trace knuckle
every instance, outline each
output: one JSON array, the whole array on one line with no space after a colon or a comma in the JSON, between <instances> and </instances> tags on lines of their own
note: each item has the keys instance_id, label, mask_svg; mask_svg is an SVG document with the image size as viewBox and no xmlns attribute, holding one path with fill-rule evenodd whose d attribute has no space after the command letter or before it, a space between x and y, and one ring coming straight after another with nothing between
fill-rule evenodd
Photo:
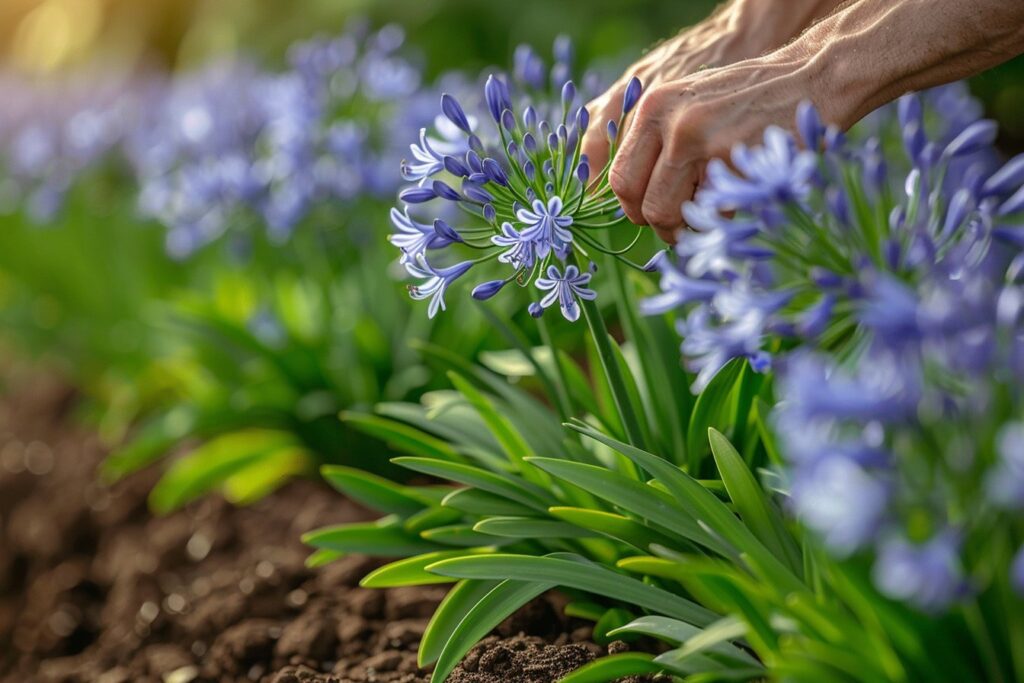
<instances>
[{"instance_id":1,"label":"knuckle","mask_svg":"<svg viewBox=\"0 0 1024 683\"><path fill-rule=\"evenodd\" d=\"M681 211L673 207L660 199L654 199L652 200L645 200L642 208L642 212L649 225L661 230L670 230L682 225L682 218Z\"/></svg>"},{"instance_id":2,"label":"knuckle","mask_svg":"<svg viewBox=\"0 0 1024 683\"><path fill-rule=\"evenodd\" d=\"M609 172L609 183L614 193L621 199L626 201L639 198L639 189L637 184L623 167L621 162L618 159L612 166Z\"/></svg>"}]
</instances>

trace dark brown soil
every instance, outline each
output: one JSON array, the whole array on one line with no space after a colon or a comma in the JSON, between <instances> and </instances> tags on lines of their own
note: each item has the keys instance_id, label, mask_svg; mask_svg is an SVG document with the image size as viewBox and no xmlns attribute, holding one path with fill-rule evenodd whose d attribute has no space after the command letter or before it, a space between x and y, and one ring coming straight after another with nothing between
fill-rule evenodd
<instances>
[{"instance_id":1,"label":"dark brown soil","mask_svg":"<svg viewBox=\"0 0 1024 683\"><path fill-rule=\"evenodd\" d=\"M109 488L96 483L94 471L104 452L96 438L70 417L76 399L61 382L33 375L0 398L0 683L39 681L69 683L197 683L206 681L284 683L426 683L430 673L417 668L415 651L430 614L445 592L445 587L402 588L380 591L359 588L358 581L376 563L363 557L350 557L318 570L306 569L299 534L318 526L368 518L368 513L319 484L297 481L257 505L239 509L211 497L167 517L153 518L144 501L155 475L145 472ZM522 609L479 645L449 678L452 683L548 683L608 651L590 642L588 627L564 620L556 597L548 596Z\"/></svg>"}]
</instances>

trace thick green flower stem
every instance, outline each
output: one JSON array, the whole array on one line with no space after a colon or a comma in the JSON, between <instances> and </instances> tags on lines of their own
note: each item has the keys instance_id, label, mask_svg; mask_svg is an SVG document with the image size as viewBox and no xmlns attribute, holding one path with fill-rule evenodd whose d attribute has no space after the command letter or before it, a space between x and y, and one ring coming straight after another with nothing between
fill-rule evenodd
<instances>
[{"instance_id":1,"label":"thick green flower stem","mask_svg":"<svg viewBox=\"0 0 1024 683\"><path fill-rule=\"evenodd\" d=\"M553 343L549 328L542 318L537 320L539 330L542 343L549 349L552 355L552 362L555 374L554 391L560 418L564 423L573 415L570 398L567 389L567 382L557 347Z\"/></svg>"},{"instance_id":2,"label":"thick green flower stem","mask_svg":"<svg viewBox=\"0 0 1024 683\"><path fill-rule=\"evenodd\" d=\"M596 301L581 299L582 309L592 336L619 415L626 433L627 442L638 448L646 449L638 417L632 403L608 332Z\"/></svg>"}]
</instances>

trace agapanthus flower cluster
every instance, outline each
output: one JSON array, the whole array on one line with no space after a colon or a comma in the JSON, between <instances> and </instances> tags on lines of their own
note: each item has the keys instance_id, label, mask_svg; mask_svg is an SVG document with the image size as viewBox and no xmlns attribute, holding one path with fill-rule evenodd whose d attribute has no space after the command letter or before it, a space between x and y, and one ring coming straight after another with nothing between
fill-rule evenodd
<instances>
[{"instance_id":1,"label":"agapanthus flower cluster","mask_svg":"<svg viewBox=\"0 0 1024 683\"><path fill-rule=\"evenodd\" d=\"M744 204L741 199L766 190L741 152L734 160L744 177L718 167L703 200L721 211L736 209L736 217L694 213L708 208L700 200L687 211L704 225L717 220L720 241L744 229L754 238L739 238L718 255L722 277L695 277L687 268L697 255L663 268L667 286L660 303L706 286L686 324L699 335L721 338L729 331L738 342L726 355L757 358L772 335L802 346L779 361L775 429L788 464L790 509L838 556L863 555L871 560L874 583L883 594L935 613L998 584L1008 583L1024 595L1024 401L1020 388L1024 373L1024 155L993 165L993 124L976 119L938 144L921 137L921 100L909 95L893 111L910 164L893 187L881 182L888 158L875 138L856 148L823 139L824 151L805 151L779 131L767 134L774 161L810 170L786 175L804 181L771 187L798 199ZM817 150L814 116L805 108L800 125L810 150ZM711 342L705 342L709 353L723 352Z\"/></svg>"},{"instance_id":2,"label":"agapanthus flower cluster","mask_svg":"<svg viewBox=\"0 0 1024 683\"><path fill-rule=\"evenodd\" d=\"M1001 582L1024 594L1024 428L1024 364L1024 288L1020 285L1024 256L1016 256L1000 279L986 269L963 269L952 288L900 292L904 331L913 341L876 334L865 347L845 358L808 350L796 352L781 362L775 428L788 461L789 499L792 510L836 555L866 554L873 560L873 579L882 593L935 613Z\"/></svg>"},{"instance_id":3,"label":"agapanthus flower cluster","mask_svg":"<svg viewBox=\"0 0 1024 683\"><path fill-rule=\"evenodd\" d=\"M0 112L0 212L7 213L22 209L36 222L46 223L55 219L63 205L66 194L82 174L107 159L122 141L126 131L131 130L139 110L140 80L107 71L103 73L82 73L38 83L15 73L0 74L0 95L5 103Z\"/></svg>"},{"instance_id":4,"label":"agapanthus flower cluster","mask_svg":"<svg viewBox=\"0 0 1024 683\"><path fill-rule=\"evenodd\" d=\"M405 33L395 25L371 33L361 24L337 37L315 39L294 45L289 52L289 68L281 73L265 72L242 60L216 64L171 80L152 118L137 130L129 150L141 183L140 207L168 227L167 248L174 256L186 256L232 227L248 223L264 226L271 240L282 241L315 210L330 206L332 212L355 198L392 196L398 184L392 171L402 153L396 141L428 120L421 93L420 68L400 53Z\"/></svg>"},{"instance_id":5,"label":"agapanthus flower cluster","mask_svg":"<svg viewBox=\"0 0 1024 683\"><path fill-rule=\"evenodd\" d=\"M731 358L744 357L759 371L771 367L771 348L801 343L835 350L859 341L869 317L878 334L902 336L907 318L902 292L928 282L955 282L960 270L990 256L987 246L1002 218L1020 198L1010 199L1024 172L1024 159L1015 159L995 174L995 123L978 117L979 108L960 83L919 96L911 94L877 113L848 137L835 127L823 125L812 105L805 103L798 110L795 135L773 126L764 132L763 146L733 148L730 167L722 159L709 162L705 184L682 210L685 221L695 232L682 235L673 257L660 261L662 294L644 303L649 314L681 309L682 355L698 374L695 389L700 389Z\"/></svg>"},{"instance_id":6,"label":"agapanthus flower cluster","mask_svg":"<svg viewBox=\"0 0 1024 683\"><path fill-rule=\"evenodd\" d=\"M429 299L428 316L444 309L446 290L469 272L486 272L489 279L476 283L471 296L484 301L512 283L531 290L534 298L527 308L535 318L556 304L565 318L573 322L580 317L582 303L596 298L590 283L593 271L592 254L599 251L620 258L626 249L610 250L599 231L626 221L607 181L607 168L592 168L581 148L581 139L590 126L603 126L613 156L621 121L592 121L573 80L569 79L572 50L568 41L560 38L555 45L555 64L549 71L540 56L525 46L515 52L513 75L490 74L483 86L483 97L476 100L444 93L440 102L442 117L431 131L424 128L402 168L403 178L412 184L398 194L403 206L392 210L392 243L401 250L401 262L420 283L409 287L414 299ZM621 106L624 118L642 94L639 80L631 81ZM496 264L505 271L495 280L495 270L483 264Z\"/></svg>"}]
</instances>

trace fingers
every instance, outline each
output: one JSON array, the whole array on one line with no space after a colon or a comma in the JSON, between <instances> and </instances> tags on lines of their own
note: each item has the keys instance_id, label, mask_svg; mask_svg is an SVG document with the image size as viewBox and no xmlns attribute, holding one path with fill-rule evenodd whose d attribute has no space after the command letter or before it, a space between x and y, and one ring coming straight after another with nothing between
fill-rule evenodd
<instances>
[{"instance_id":1,"label":"fingers","mask_svg":"<svg viewBox=\"0 0 1024 683\"><path fill-rule=\"evenodd\" d=\"M607 163L609 155L609 145L607 137L607 121L618 119L618 109L616 103L620 103L624 88L617 86L586 106L590 114L590 124L583 138L581 152L588 156L590 168L599 172Z\"/></svg>"},{"instance_id":2,"label":"fingers","mask_svg":"<svg viewBox=\"0 0 1024 683\"><path fill-rule=\"evenodd\" d=\"M678 158L671 149L666 148L662 152L655 166L647 186L641 209L645 222L657 230L664 240L663 232L672 235L684 226L681 205L693 197L700 176L699 163L695 159Z\"/></svg>"},{"instance_id":3,"label":"fingers","mask_svg":"<svg viewBox=\"0 0 1024 683\"><path fill-rule=\"evenodd\" d=\"M646 225L642 209L647 187L662 148L662 141L658 129L639 115L626 133L621 147L617 152L609 173L609 183L620 202L626 215L635 225Z\"/></svg>"}]
</instances>

